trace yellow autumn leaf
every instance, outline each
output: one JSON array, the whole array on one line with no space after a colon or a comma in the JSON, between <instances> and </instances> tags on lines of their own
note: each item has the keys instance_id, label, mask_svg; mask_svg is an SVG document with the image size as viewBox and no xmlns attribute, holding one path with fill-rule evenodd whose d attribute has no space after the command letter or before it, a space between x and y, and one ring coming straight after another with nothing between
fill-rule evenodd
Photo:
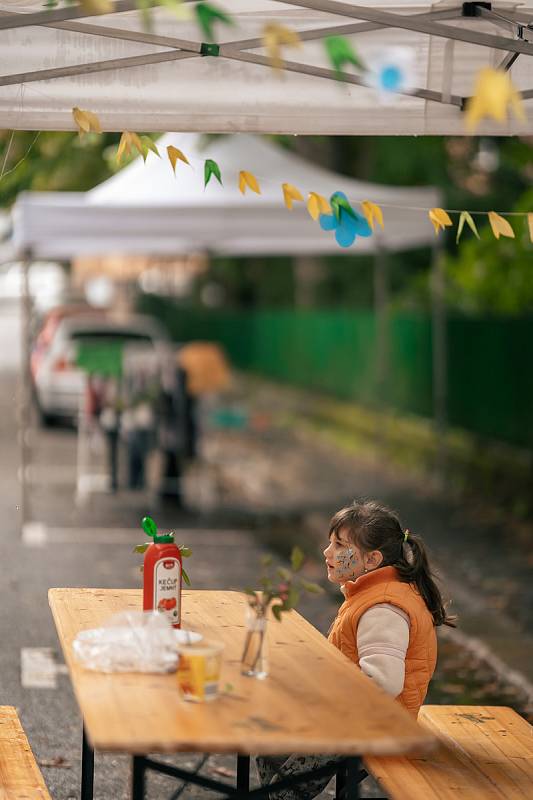
<instances>
[{"instance_id":1,"label":"yellow autumn leaf","mask_svg":"<svg viewBox=\"0 0 533 800\"><path fill-rule=\"evenodd\" d=\"M316 221L321 214L331 214L331 208L329 203L325 197L315 192L310 192L308 198L307 205L307 209L311 217Z\"/></svg>"},{"instance_id":2,"label":"yellow autumn leaf","mask_svg":"<svg viewBox=\"0 0 533 800\"><path fill-rule=\"evenodd\" d=\"M298 189L292 185L288 183L283 183L282 188L285 206L290 210L292 210L293 202L298 201L303 201L303 197Z\"/></svg>"},{"instance_id":3,"label":"yellow autumn leaf","mask_svg":"<svg viewBox=\"0 0 533 800\"><path fill-rule=\"evenodd\" d=\"M81 109L75 106L72 110L73 119L78 128L81 137L84 133L92 132L101 133L102 131L101 124L96 114L90 111Z\"/></svg>"},{"instance_id":4,"label":"yellow autumn leaf","mask_svg":"<svg viewBox=\"0 0 533 800\"><path fill-rule=\"evenodd\" d=\"M282 69L283 65L281 50L283 46L289 46L298 47L302 44L298 33L278 23L271 23L266 25L263 30L263 42L266 49L273 68L278 69Z\"/></svg>"},{"instance_id":5,"label":"yellow autumn leaf","mask_svg":"<svg viewBox=\"0 0 533 800\"><path fill-rule=\"evenodd\" d=\"M239 189L242 194L245 194L247 187L257 194L261 194L260 187L258 182L255 176L251 173L244 170L239 172Z\"/></svg>"},{"instance_id":6,"label":"yellow autumn leaf","mask_svg":"<svg viewBox=\"0 0 533 800\"><path fill-rule=\"evenodd\" d=\"M380 206L370 201L364 201L360 204L365 218L373 231L377 222L383 230L384 228L383 212Z\"/></svg>"},{"instance_id":7,"label":"yellow autumn leaf","mask_svg":"<svg viewBox=\"0 0 533 800\"><path fill-rule=\"evenodd\" d=\"M435 233L437 236L440 230L453 224L448 214L444 209L440 208L434 208L429 210L428 214L429 218L433 225L435 230Z\"/></svg>"},{"instance_id":8,"label":"yellow autumn leaf","mask_svg":"<svg viewBox=\"0 0 533 800\"><path fill-rule=\"evenodd\" d=\"M533 243L533 213L528 213L527 218L529 234L531 242Z\"/></svg>"},{"instance_id":9,"label":"yellow autumn leaf","mask_svg":"<svg viewBox=\"0 0 533 800\"><path fill-rule=\"evenodd\" d=\"M177 148L172 145L167 146L167 151L168 157L175 175L176 173L176 164L178 160L190 166L190 162L181 150Z\"/></svg>"},{"instance_id":10,"label":"yellow autumn leaf","mask_svg":"<svg viewBox=\"0 0 533 800\"><path fill-rule=\"evenodd\" d=\"M496 239L498 239L502 236L510 238L515 238L514 232L509 222L501 216L495 212L488 212L488 216L492 231Z\"/></svg>"},{"instance_id":11,"label":"yellow autumn leaf","mask_svg":"<svg viewBox=\"0 0 533 800\"><path fill-rule=\"evenodd\" d=\"M484 68L478 72L473 96L467 102L465 117L468 131L473 134L482 118L491 118L501 123L506 122L510 108L518 119L525 120L525 115L521 95L513 84L509 73L504 71L491 68Z\"/></svg>"},{"instance_id":12,"label":"yellow autumn leaf","mask_svg":"<svg viewBox=\"0 0 533 800\"><path fill-rule=\"evenodd\" d=\"M132 154L132 150L136 149L140 155L144 157L144 147L139 137L136 133L128 131L124 131L121 136L116 156L116 160L120 162L124 155L128 156Z\"/></svg>"}]
</instances>

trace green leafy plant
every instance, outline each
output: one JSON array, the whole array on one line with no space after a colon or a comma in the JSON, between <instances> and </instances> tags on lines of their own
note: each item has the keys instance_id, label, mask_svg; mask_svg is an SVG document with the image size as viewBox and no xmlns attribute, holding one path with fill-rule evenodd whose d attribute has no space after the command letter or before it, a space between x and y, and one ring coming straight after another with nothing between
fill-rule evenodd
<instances>
[{"instance_id":1,"label":"green leafy plant","mask_svg":"<svg viewBox=\"0 0 533 800\"><path fill-rule=\"evenodd\" d=\"M324 591L320 586L303 578L298 574L302 568L305 560L304 552L296 545L291 552L290 568L282 566L274 567L272 555L265 556L261 559L262 571L259 579L260 591L249 588L244 589L250 606L259 618L265 618L270 607L276 620L281 621L283 612L289 611L297 607L303 592L315 594L320 594Z\"/></svg>"}]
</instances>

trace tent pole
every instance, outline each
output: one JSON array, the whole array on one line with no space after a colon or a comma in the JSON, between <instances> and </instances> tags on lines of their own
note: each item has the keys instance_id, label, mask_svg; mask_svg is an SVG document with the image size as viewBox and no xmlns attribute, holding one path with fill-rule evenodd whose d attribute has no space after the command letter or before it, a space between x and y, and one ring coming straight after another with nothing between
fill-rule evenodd
<instances>
[{"instance_id":1,"label":"tent pole","mask_svg":"<svg viewBox=\"0 0 533 800\"><path fill-rule=\"evenodd\" d=\"M377 410L376 429L376 454L378 459L383 456L387 442L387 435L385 415L387 410L385 401L388 372L388 359L389 351L388 332L389 298L388 275L388 265L387 252L378 237L374 258L374 308L376 323L376 357L375 384L377 392L376 405Z\"/></svg>"},{"instance_id":2,"label":"tent pole","mask_svg":"<svg viewBox=\"0 0 533 800\"><path fill-rule=\"evenodd\" d=\"M30 337L31 303L29 280L29 271L32 258L32 251L28 249L23 252L22 267L22 288L20 309L21 315L20 325L21 345L21 361L19 373L19 435L20 457L20 513L21 533L23 533L26 524L31 520L30 497L28 482L28 475L31 458L31 385L30 360Z\"/></svg>"},{"instance_id":3,"label":"tent pole","mask_svg":"<svg viewBox=\"0 0 533 800\"><path fill-rule=\"evenodd\" d=\"M437 241L433 248L431 268L432 345L433 399L433 411L436 436L436 452L435 467L438 478L445 487L447 480L447 444L446 440L447 418L447 381L448 377L447 360L447 327L445 290L446 286L445 277L445 261L444 254L441 244Z\"/></svg>"}]
</instances>

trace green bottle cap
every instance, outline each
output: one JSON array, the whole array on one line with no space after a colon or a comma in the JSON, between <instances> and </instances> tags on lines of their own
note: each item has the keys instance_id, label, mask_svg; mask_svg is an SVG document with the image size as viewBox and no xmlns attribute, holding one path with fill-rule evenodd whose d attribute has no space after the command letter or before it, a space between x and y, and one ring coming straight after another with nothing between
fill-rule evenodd
<instances>
[{"instance_id":1,"label":"green bottle cap","mask_svg":"<svg viewBox=\"0 0 533 800\"><path fill-rule=\"evenodd\" d=\"M158 535L157 526L152 518L147 516L143 518L141 524L144 531L148 536L152 537L155 543L174 543L174 534L171 532L167 534Z\"/></svg>"}]
</instances>

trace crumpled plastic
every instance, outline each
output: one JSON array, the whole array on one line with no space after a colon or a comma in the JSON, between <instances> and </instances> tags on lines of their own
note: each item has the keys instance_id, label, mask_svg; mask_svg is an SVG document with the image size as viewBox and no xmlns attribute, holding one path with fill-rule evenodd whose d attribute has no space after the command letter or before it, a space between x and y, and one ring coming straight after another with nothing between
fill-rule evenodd
<instances>
[{"instance_id":1,"label":"crumpled plastic","mask_svg":"<svg viewBox=\"0 0 533 800\"><path fill-rule=\"evenodd\" d=\"M182 632L174 630L164 615L153 612L126 611L115 615L108 620L102 627L81 631L73 641L73 651L77 660L87 669L108 673L121 672L166 673L176 671L179 658L177 647L181 639Z\"/></svg>"}]
</instances>

